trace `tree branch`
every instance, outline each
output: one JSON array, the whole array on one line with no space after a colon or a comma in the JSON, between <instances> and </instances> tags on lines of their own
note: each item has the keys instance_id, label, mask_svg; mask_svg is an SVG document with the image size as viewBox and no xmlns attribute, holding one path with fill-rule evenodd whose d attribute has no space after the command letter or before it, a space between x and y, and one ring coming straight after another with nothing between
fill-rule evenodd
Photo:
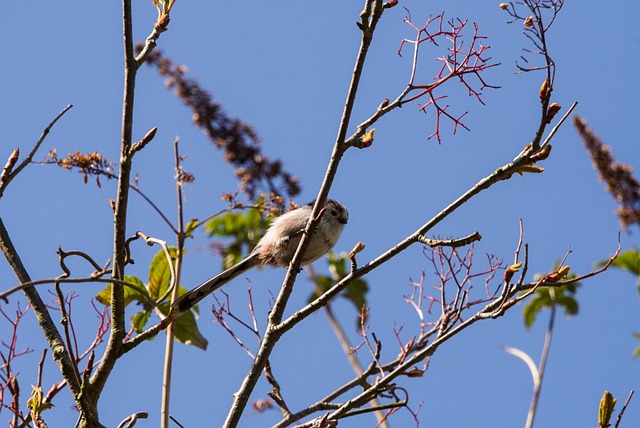
<instances>
[{"instance_id":1,"label":"tree branch","mask_svg":"<svg viewBox=\"0 0 640 428\"><path fill-rule=\"evenodd\" d=\"M49 346L52 351L52 355L59 367L62 375L69 386L70 390L77 402L79 408L90 420L94 417L91 406L87 405L86 397L81 397L81 387L75 375L74 364L65 346L64 341L56 327L46 306L34 287L24 288L24 292L32 308ZM0 249L4 255L12 269L17 279L20 283L26 283L31 281L30 277L19 256L10 238L6 228L0 217Z\"/></svg>"},{"instance_id":2,"label":"tree branch","mask_svg":"<svg viewBox=\"0 0 640 428\"><path fill-rule=\"evenodd\" d=\"M309 237L319 222L319 214L325 203L342 157L347 148L345 144L345 137L349 125L359 83L362 73L367 53L373 38L373 32L382 14L382 0L366 1L364 9L361 14L360 27L362 31L362 37L342 117L330 161L322 184L316 199L310 218L296 252L290 264L282 286L273 308L269 316L268 323L260 348L250 369L237 392L224 424L226 428L237 426L251 394L270 355L276 343L285 331L275 328L280 322L289 298L291 294L304 253L309 242Z\"/></svg>"},{"instance_id":3,"label":"tree branch","mask_svg":"<svg viewBox=\"0 0 640 428\"><path fill-rule=\"evenodd\" d=\"M10 173L6 175L3 172L2 180L0 180L0 199L3 195L4 191L10 182L32 161L33 157L55 124L67 111L73 107L73 105L69 104L54 118L44 130L35 145L25 159Z\"/></svg>"},{"instance_id":4,"label":"tree branch","mask_svg":"<svg viewBox=\"0 0 640 428\"><path fill-rule=\"evenodd\" d=\"M112 278L119 281L123 280L126 261L126 232L129 186L131 171L131 155L134 102L135 82L138 66L134 54L134 42L133 38L131 0L122 0L123 21L124 68L123 108L120 153L120 164L114 216L114 249ZM111 288L111 313L112 321L111 330L102 362L95 372L91 379L91 384L87 391L96 406L98 399L115 364L122 351L123 341L126 335L124 287L114 282Z\"/></svg>"}]
</instances>

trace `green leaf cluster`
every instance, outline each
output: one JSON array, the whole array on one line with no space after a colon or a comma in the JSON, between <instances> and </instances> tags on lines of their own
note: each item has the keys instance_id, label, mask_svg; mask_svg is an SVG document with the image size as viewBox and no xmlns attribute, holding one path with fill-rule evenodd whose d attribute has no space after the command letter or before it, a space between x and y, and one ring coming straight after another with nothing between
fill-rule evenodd
<instances>
[{"instance_id":1,"label":"green leaf cluster","mask_svg":"<svg viewBox=\"0 0 640 428\"><path fill-rule=\"evenodd\" d=\"M270 224L270 218L263 218L257 210L251 209L245 213L233 212L218 216L208 221L205 225L205 230L208 236L229 238L232 241L223 249L223 269L230 267L239 262L253 249Z\"/></svg>"},{"instance_id":2,"label":"green leaf cluster","mask_svg":"<svg viewBox=\"0 0 640 428\"><path fill-rule=\"evenodd\" d=\"M134 276L126 276L123 280L146 291L150 298L157 302L167 291L171 281L171 269L164 250L160 250L154 257L150 265L147 284L143 283L140 279ZM197 305L195 307L174 321L174 337L179 342L195 346L204 350L208 347L208 342L198 330L196 319L198 312ZM125 306L135 303L143 308L132 316L132 325L137 333L142 332L147 324L154 309L153 305L149 302L149 298L145 296L137 289L128 286L124 287L125 300ZM106 288L99 292L96 298L102 304L109 305L111 301L111 283ZM170 304L167 300L157 306L158 311L165 316L169 314ZM178 256L176 248L170 246L169 252L173 264ZM188 289L179 285L179 295L186 293Z\"/></svg>"},{"instance_id":3,"label":"green leaf cluster","mask_svg":"<svg viewBox=\"0 0 640 428\"><path fill-rule=\"evenodd\" d=\"M347 265L351 263L346 253L337 254L330 252L327 256L329 266L332 276L315 275L314 279L317 285L317 290L312 293L308 300L310 302L314 300L342 279L348 274L347 269ZM358 314L358 321L361 309L366 305L366 295L368 291L368 286L365 280L359 279L354 279L343 291L340 296L352 302L355 307Z\"/></svg>"},{"instance_id":4,"label":"green leaf cluster","mask_svg":"<svg viewBox=\"0 0 640 428\"><path fill-rule=\"evenodd\" d=\"M640 253L639 249L635 247L631 249L621 253L611 264L611 266L625 270L637 277L639 290L640 293ZM602 267L607 262L605 261L597 263Z\"/></svg>"},{"instance_id":5,"label":"green leaf cluster","mask_svg":"<svg viewBox=\"0 0 640 428\"><path fill-rule=\"evenodd\" d=\"M578 314L579 310L579 306L575 297L577 290L581 284L578 282L562 286L550 287L541 287L537 289L533 296L524 307L523 312L523 318L526 328L530 329L533 325L537 316L543 309L558 306L562 307L567 317ZM570 280L577 276L573 273L569 273L564 280ZM556 271L560 267L560 263L556 262L552 272ZM536 279L540 279L542 275L538 274Z\"/></svg>"}]
</instances>

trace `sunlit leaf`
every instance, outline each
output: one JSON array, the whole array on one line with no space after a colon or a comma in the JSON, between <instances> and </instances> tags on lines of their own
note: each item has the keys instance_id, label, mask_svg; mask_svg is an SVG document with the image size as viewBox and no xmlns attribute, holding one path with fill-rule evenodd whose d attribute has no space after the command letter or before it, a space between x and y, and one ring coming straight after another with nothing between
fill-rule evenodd
<instances>
[{"instance_id":1,"label":"sunlit leaf","mask_svg":"<svg viewBox=\"0 0 640 428\"><path fill-rule=\"evenodd\" d=\"M252 230L256 230L256 229L260 230L265 228L270 222L265 220L256 209L252 209L247 212L245 217L246 227Z\"/></svg>"},{"instance_id":2,"label":"sunlit leaf","mask_svg":"<svg viewBox=\"0 0 640 428\"><path fill-rule=\"evenodd\" d=\"M96 295L96 300L102 304L105 305L110 305L111 299L111 284L108 284L107 286Z\"/></svg>"},{"instance_id":3,"label":"sunlit leaf","mask_svg":"<svg viewBox=\"0 0 640 428\"><path fill-rule=\"evenodd\" d=\"M640 252L638 248L633 248L619 254L617 258L611 263L611 266L626 270L631 273L637 277L640 277ZM609 261L602 261L598 263L598 266L603 266Z\"/></svg>"},{"instance_id":4,"label":"sunlit leaf","mask_svg":"<svg viewBox=\"0 0 640 428\"><path fill-rule=\"evenodd\" d=\"M132 324L136 333L141 333L146 325L150 317L152 310L145 310L147 311L142 311L135 314L131 317Z\"/></svg>"},{"instance_id":5,"label":"sunlit leaf","mask_svg":"<svg viewBox=\"0 0 640 428\"><path fill-rule=\"evenodd\" d=\"M165 293L169 286L171 278L171 270L165 252L161 249L156 255L150 264L149 273L149 285L148 290L152 298L157 299ZM169 247L169 254L174 261L177 253L177 249L173 247Z\"/></svg>"},{"instance_id":6,"label":"sunlit leaf","mask_svg":"<svg viewBox=\"0 0 640 428\"><path fill-rule=\"evenodd\" d=\"M252 209L244 213L234 212L218 216L208 221L205 225L205 231L211 236L229 238L230 242L224 246L223 255L223 268L227 268L239 262L251 251L270 224L270 219L262 217L258 210Z\"/></svg>"},{"instance_id":7,"label":"sunlit leaf","mask_svg":"<svg viewBox=\"0 0 640 428\"><path fill-rule=\"evenodd\" d=\"M640 356L640 346L638 346L634 351L632 355L633 357L634 358L638 358L636 357ZM636 339L640 339L640 333L636 332L637 333L633 333L634 338Z\"/></svg>"},{"instance_id":8,"label":"sunlit leaf","mask_svg":"<svg viewBox=\"0 0 640 428\"><path fill-rule=\"evenodd\" d=\"M330 270L333 272L336 279L340 280L347 275L347 262L349 262L348 256L346 253L342 253L338 254L330 251L327 255Z\"/></svg>"},{"instance_id":9,"label":"sunlit leaf","mask_svg":"<svg viewBox=\"0 0 640 428\"><path fill-rule=\"evenodd\" d=\"M539 287L523 308L523 319L525 327L529 330L533 325L537 316L543 309L558 306L563 308L566 316L576 315L579 311L579 306L578 301L574 297L581 283L577 282L565 286L545 287ZM576 277L574 273L569 273L561 279L564 280L569 280ZM551 272L557 272L561 266L559 261L555 263ZM535 276L538 279L542 278L542 273Z\"/></svg>"},{"instance_id":10,"label":"sunlit leaf","mask_svg":"<svg viewBox=\"0 0 640 428\"><path fill-rule=\"evenodd\" d=\"M32 392L30 397L27 402L27 406L35 416L39 417L44 410L50 409L54 406L51 403L44 401L44 396L42 388L39 386L32 386Z\"/></svg>"},{"instance_id":11,"label":"sunlit leaf","mask_svg":"<svg viewBox=\"0 0 640 428\"><path fill-rule=\"evenodd\" d=\"M146 300L144 296L137 290L131 287L125 286L124 289L125 306L129 305L130 303L135 301L144 303ZM97 294L96 299L101 303L105 305L109 305L111 301L111 284L108 284L106 288L102 290ZM134 276L125 276L124 279L125 282L130 283L136 285L142 289L145 289L145 285L143 284L141 280Z\"/></svg>"},{"instance_id":12,"label":"sunlit leaf","mask_svg":"<svg viewBox=\"0 0 640 428\"><path fill-rule=\"evenodd\" d=\"M193 238L193 232L198 224L198 219L192 219L186 224L185 228L185 232L184 232L186 237Z\"/></svg>"},{"instance_id":13,"label":"sunlit leaf","mask_svg":"<svg viewBox=\"0 0 640 428\"><path fill-rule=\"evenodd\" d=\"M207 350L208 342L199 331L193 311L188 311L174 321L174 338L179 342L195 346L203 350ZM161 312L166 315L168 312L169 307L168 302L159 306Z\"/></svg>"},{"instance_id":14,"label":"sunlit leaf","mask_svg":"<svg viewBox=\"0 0 640 428\"><path fill-rule=\"evenodd\" d=\"M318 288L320 293L324 293L330 288L347 275L347 264L349 260L347 253L337 254L331 252L326 256L329 263L329 268L333 274L332 277L320 275L316 275L314 279ZM366 295L368 288L367 282L361 279L356 279L351 282L340 295L353 303L359 316L360 311L366 304ZM314 290L309 299L309 303L319 297L318 293Z\"/></svg>"}]
</instances>

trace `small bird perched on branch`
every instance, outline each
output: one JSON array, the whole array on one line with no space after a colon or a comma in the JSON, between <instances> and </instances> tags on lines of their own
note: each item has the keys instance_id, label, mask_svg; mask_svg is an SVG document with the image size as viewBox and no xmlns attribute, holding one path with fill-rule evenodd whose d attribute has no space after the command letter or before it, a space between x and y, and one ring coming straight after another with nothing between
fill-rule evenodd
<instances>
[{"instance_id":1,"label":"small bird perched on branch","mask_svg":"<svg viewBox=\"0 0 640 428\"><path fill-rule=\"evenodd\" d=\"M181 296L172 305L171 314L176 317L187 311L204 298L221 287L234 278L253 267L261 264L287 268L296 251L312 212L313 202L288 212L274 219L269 228L253 250L246 258ZM348 220L348 211L341 203L335 200L329 199L320 213L321 217L317 227L312 233L300 266L309 264L326 254L337 242L344 226Z\"/></svg>"}]
</instances>

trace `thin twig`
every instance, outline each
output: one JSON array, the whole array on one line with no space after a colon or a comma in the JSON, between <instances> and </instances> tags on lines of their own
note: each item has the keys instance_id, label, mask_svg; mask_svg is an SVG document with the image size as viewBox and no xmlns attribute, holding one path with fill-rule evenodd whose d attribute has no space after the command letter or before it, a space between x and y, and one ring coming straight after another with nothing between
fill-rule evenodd
<instances>
[{"instance_id":1,"label":"thin twig","mask_svg":"<svg viewBox=\"0 0 640 428\"><path fill-rule=\"evenodd\" d=\"M575 108L578 105L578 101L574 101L567 111L560 120L552 129L547 136L544 141L540 146L542 148L548 144L551 140L559 128L564 122Z\"/></svg>"},{"instance_id":2,"label":"thin twig","mask_svg":"<svg viewBox=\"0 0 640 428\"><path fill-rule=\"evenodd\" d=\"M64 335L66 343L67 352L68 352L73 363L73 368L77 383L81 385L81 380L79 372L73 344L71 339L71 335L69 329L69 318L65 306L66 302L63 294L61 290L59 282L55 281L54 284L56 292L58 299L59 306L61 313L61 321L60 321L63 326Z\"/></svg>"},{"instance_id":3,"label":"thin twig","mask_svg":"<svg viewBox=\"0 0 640 428\"><path fill-rule=\"evenodd\" d=\"M41 359L38 365L37 386L40 387L42 386L42 379L44 362L46 357L47 351L46 347L43 351Z\"/></svg>"},{"instance_id":4,"label":"thin twig","mask_svg":"<svg viewBox=\"0 0 640 428\"><path fill-rule=\"evenodd\" d=\"M272 390L266 394L280 407L283 416L286 418L291 416L291 412L288 407L282 395L280 385L272 371L271 364L267 361L264 370L265 377L268 383L272 386Z\"/></svg>"},{"instance_id":5,"label":"thin twig","mask_svg":"<svg viewBox=\"0 0 640 428\"><path fill-rule=\"evenodd\" d=\"M122 0L123 43L124 47L124 80L120 150L120 156L117 191L114 213L113 246L113 266L112 279L119 281L123 280L125 275L126 255L126 236L128 203L132 156L131 155L135 84L138 67L134 55L134 39L132 25L133 18L132 13L131 0ZM125 304L124 289L121 284L114 282L111 288L111 297L110 302L112 323L109 337L101 364L95 371L91 379L91 399L93 407L97 409L97 402L115 365L117 360L123 353L122 347L127 331L125 316Z\"/></svg>"},{"instance_id":6,"label":"thin twig","mask_svg":"<svg viewBox=\"0 0 640 428\"><path fill-rule=\"evenodd\" d=\"M171 297L170 302L173 303L177 299L182 263L182 258L185 237L184 232L183 200L182 189L183 183L180 178L181 159L179 153L179 143L177 138L174 142L175 179L176 183L177 204L178 228L176 236L177 244L175 266L173 261L169 256L168 263L171 273L171 284L165 295L171 292ZM171 389L173 352L175 335L174 328L175 324L171 323L167 329L165 344L161 406L161 428L169 428L170 397ZM165 249L165 253L170 256L168 249Z\"/></svg>"},{"instance_id":7,"label":"thin twig","mask_svg":"<svg viewBox=\"0 0 640 428\"><path fill-rule=\"evenodd\" d=\"M24 292L39 322L50 349L54 349L58 351L53 356L60 369L62 375L67 382L71 393L75 396L79 396L81 390L80 386L76 381L73 368L73 363L67 351L64 346L64 342L53 321L45 303L37 292L34 287L25 287ZM19 282L23 283L27 283L31 281L30 277L20 258L18 253L14 246L6 228L0 217L0 249L7 260ZM81 409L85 407L86 402L82 399L78 404Z\"/></svg>"},{"instance_id":8,"label":"thin twig","mask_svg":"<svg viewBox=\"0 0 640 428\"><path fill-rule=\"evenodd\" d=\"M25 282L15 286L0 294L0 299L8 303L8 297L18 291L23 290L25 291L37 286L45 284L54 284L58 281L60 284L67 283L95 283L93 282L109 284L114 283L131 288L137 291L141 296L145 298L145 303L154 306L158 303L149 295L145 288L123 280L118 280L88 276L90 277L74 278L51 278Z\"/></svg>"},{"instance_id":9,"label":"thin twig","mask_svg":"<svg viewBox=\"0 0 640 428\"><path fill-rule=\"evenodd\" d=\"M347 148L345 144L345 137L349 125L357 91L367 53L372 40L374 30L382 14L382 1L375 0L373 10L369 9L372 2L366 0L363 12L361 13L362 37L361 43L341 120L340 126L330 161L311 214L295 254L290 264L278 297L270 314L267 329L255 360L236 394L223 426L229 428L237 426L251 394L273 349L283 332L275 328L280 322L293 288L302 259L309 242L309 237L319 221L318 215L324 206L332 184L337 172L340 161Z\"/></svg>"},{"instance_id":10,"label":"thin twig","mask_svg":"<svg viewBox=\"0 0 640 428\"><path fill-rule=\"evenodd\" d=\"M342 349L354 372L358 376L362 376L364 372L363 368L355 353L354 348L351 344L347 335L342 326L335 316L332 308L330 304L325 305L325 312L330 325L335 334ZM317 295L321 295L321 291L316 280L316 275L311 265L307 265L307 269L314 284L315 291ZM388 428L389 426L388 422L384 419L384 414L379 410L375 411L375 415L379 423L379 428ZM379 404L376 399L372 402L373 406L378 406Z\"/></svg>"},{"instance_id":11,"label":"thin twig","mask_svg":"<svg viewBox=\"0 0 640 428\"><path fill-rule=\"evenodd\" d=\"M170 416L170 420L176 424L179 428L185 428L184 426L177 421L174 417Z\"/></svg>"},{"instance_id":12,"label":"thin twig","mask_svg":"<svg viewBox=\"0 0 640 428\"><path fill-rule=\"evenodd\" d=\"M31 162L35 154L42 144L52 128L55 124L67 111L73 107L73 105L69 104L54 118L44 130L36 143L30 152L24 160L14 169L12 173L7 176L0 184L0 198L1 198L6 188L11 181Z\"/></svg>"},{"instance_id":13,"label":"thin twig","mask_svg":"<svg viewBox=\"0 0 640 428\"><path fill-rule=\"evenodd\" d=\"M630 401L634 394L634 390L631 390L625 402L616 419L615 423L614 428L618 428L621 421L624 413Z\"/></svg>"},{"instance_id":14,"label":"thin twig","mask_svg":"<svg viewBox=\"0 0 640 428\"><path fill-rule=\"evenodd\" d=\"M446 331L424 347L418 350L412 355L401 362L389 368L389 372L383 377L377 379L375 384L369 386L363 391L355 397L351 397L349 401L342 404L340 408L328 415L328 418L332 420L341 418L352 409L357 408L365 404L378 394L380 388L384 388L391 384L396 378L405 374L410 371L413 366L424 360L434 354L441 344L449 340L462 331L481 320L491 318L495 313L501 304L500 299L498 298L489 303L474 315L464 320L461 319L459 324ZM502 313L514 305L505 305L502 309ZM512 290L510 294L512 295L518 291ZM583 277L592 274L592 273L583 275ZM353 384L353 380L348 384Z\"/></svg>"}]
</instances>

